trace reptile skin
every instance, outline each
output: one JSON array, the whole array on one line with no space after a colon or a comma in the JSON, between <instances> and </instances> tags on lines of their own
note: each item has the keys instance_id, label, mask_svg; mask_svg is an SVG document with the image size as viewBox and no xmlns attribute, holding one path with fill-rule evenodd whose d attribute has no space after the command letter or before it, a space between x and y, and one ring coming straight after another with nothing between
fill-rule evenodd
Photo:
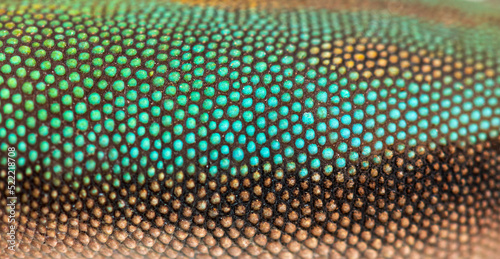
<instances>
[{"instance_id":1,"label":"reptile skin","mask_svg":"<svg viewBox=\"0 0 500 259\"><path fill-rule=\"evenodd\" d=\"M0 0L0 258L388 258L500 258L500 7L493 1L351 1L165 0L82 0L70 1Z\"/></svg>"}]
</instances>

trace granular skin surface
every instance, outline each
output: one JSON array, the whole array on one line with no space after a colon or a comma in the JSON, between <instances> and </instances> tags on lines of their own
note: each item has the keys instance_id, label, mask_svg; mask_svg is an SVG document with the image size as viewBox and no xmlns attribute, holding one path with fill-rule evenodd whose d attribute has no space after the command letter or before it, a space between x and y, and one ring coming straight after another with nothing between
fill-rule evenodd
<instances>
[{"instance_id":1,"label":"granular skin surface","mask_svg":"<svg viewBox=\"0 0 500 259\"><path fill-rule=\"evenodd\" d=\"M500 251L500 15L494 2L445 1L437 4L426 1L228 1L160 0L138 1L27 1L0 1L0 229L0 258L409 258L497 258ZM10 247L7 238L14 225L16 246ZM11 212L11 197L18 197Z\"/></svg>"}]
</instances>

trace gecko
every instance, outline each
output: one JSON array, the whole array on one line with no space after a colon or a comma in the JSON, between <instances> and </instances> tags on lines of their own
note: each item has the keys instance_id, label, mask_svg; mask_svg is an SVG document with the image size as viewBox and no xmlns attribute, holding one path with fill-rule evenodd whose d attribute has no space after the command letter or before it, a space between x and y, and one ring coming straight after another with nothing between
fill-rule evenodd
<instances>
[{"instance_id":1,"label":"gecko","mask_svg":"<svg viewBox=\"0 0 500 259\"><path fill-rule=\"evenodd\" d=\"M0 0L0 258L436 258L499 258L500 248L500 9L494 1L362 0L345 1L333 0L212 0L73 0Z\"/></svg>"}]
</instances>

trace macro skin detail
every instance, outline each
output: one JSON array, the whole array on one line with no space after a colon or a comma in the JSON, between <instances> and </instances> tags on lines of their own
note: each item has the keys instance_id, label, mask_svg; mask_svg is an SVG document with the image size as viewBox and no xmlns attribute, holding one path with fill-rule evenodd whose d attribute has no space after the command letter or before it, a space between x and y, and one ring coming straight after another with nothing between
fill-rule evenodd
<instances>
[{"instance_id":1,"label":"macro skin detail","mask_svg":"<svg viewBox=\"0 0 500 259\"><path fill-rule=\"evenodd\" d=\"M0 240L0 258L318 258L498 258L500 239L500 11L493 2L444 1L438 4L427 1L254 1L250 0L46 1L0 1ZM9 193L8 158L15 148L15 193ZM10 222L9 196L17 196L14 224ZM14 225L16 247L10 250L7 235Z\"/></svg>"}]
</instances>

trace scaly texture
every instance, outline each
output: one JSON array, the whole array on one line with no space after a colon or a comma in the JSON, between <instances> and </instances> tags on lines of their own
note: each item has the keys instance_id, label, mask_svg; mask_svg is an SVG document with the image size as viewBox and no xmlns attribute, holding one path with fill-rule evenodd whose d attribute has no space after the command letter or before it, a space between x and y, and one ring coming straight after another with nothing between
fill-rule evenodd
<instances>
[{"instance_id":1,"label":"scaly texture","mask_svg":"<svg viewBox=\"0 0 500 259\"><path fill-rule=\"evenodd\" d=\"M422 1L204 1L31 1L0 1L0 234L0 257L33 258L140 258L221 257L340 258L495 258L500 252L500 35L498 9L493 3L448 2L436 5ZM11 226L16 227L16 245L12 252L6 238ZM15 210L5 209L13 196L18 197Z\"/></svg>"}]
</instances>

